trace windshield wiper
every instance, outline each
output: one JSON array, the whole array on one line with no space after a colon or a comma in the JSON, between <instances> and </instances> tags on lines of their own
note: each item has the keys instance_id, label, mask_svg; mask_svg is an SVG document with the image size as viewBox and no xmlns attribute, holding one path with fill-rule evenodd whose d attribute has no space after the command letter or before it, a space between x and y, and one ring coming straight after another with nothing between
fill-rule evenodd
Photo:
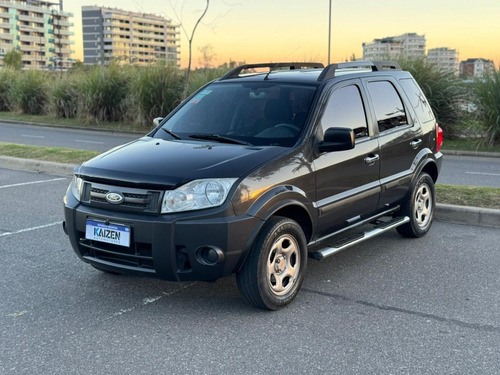
<instances>
[{"instance_id":1,"label":"windshield wiper","mask_svg":"<svg viewBox=\"0 0 500 375\"><path fill-rule=\"evenodd\" d=\"M160 128L175 139L180 140L181 140L181 137L180 137L173 132L165 128Z\"/></svg>"},{"instance_id":2,"label":"windshield wiper","mask_svg":"<svg viewBox=\"0 0 500 375\"><path fill-rule=\"evenodd\" d=\"M188 137L195 139L208 140L218 141L216 142L225 143L243 145L250 145L248 142L242 141L228 137L219 135L217 134L193 134Z\"/></svg>"}]
</instances>

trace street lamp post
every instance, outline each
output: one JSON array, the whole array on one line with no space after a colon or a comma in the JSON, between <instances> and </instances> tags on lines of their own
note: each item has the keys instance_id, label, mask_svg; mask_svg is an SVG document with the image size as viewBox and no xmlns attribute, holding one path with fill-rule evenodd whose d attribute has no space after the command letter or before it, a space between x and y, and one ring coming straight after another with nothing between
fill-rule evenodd
<instances>
[{"instance_id":1,"label":"street lamp post","mask_svg":"<svg viewBox=\"0 0 500 375\"><path fill-rule=\"evenodd\" d=\"M329 16L329 20L328 35L328 65L330 65L330 60L331 42L331 20L332 4L332 0L329 0L329 13L328 11Z\"/></svg>"}]
</instances>

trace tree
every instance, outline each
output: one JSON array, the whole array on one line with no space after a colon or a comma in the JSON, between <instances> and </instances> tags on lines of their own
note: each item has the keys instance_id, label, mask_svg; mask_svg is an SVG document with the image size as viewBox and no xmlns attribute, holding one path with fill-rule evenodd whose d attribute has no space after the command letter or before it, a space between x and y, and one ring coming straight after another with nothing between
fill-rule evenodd
<instances>
[{"instance_id":1,"label":"tree","mask_svg":"<svg viewBox=\"0 0 500 375\"><path fill-rule=\"evenodd\" d=\"M188 40L189 51L188 58L188 66L186 72L186 79L183 94L183 99L187 98L187 94L189 89L190 73L191 73L192 51L192 44L196 30L199 24L206 14L208 10L209 4L209 0L206 0L206 6L200 17L198 19L190 35L189 35L182 22L178 17L180 25L186 36ZM173 5L174 12L175 13Z\"/></svg>"},{"instance_id":2,"label":"tree","mask_svg":"<svg viewBox=\"0 0 500 375\"><path fill-rule=\"evenodd\" d=\"M4 55L4 65L5 67L9 67L16 70L20 70L21 69L23 65L22 60L22 53L14 49L12 49Z\"/></svg>"}]
</instances>

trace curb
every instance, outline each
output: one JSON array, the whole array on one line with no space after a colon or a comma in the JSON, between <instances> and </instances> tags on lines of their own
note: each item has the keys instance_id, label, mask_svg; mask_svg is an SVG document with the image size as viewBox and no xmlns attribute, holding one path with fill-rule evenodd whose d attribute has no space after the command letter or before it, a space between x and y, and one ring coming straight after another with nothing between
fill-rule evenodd
<instances>
[{"instance_id":1,"label":"curb","mask_svg":"<svg viewBox=\"0 0 500 375\"><path fill-rule=\"evenodd\" d=\"M455 150L451 150L441 149L441 151L444 155L463 156L485 157L500 158L500 153L498 152L489 152L471 151Z\"/></svg>"},{"instance_id":2,"label":"curb","mask_svg":"<svg viewBox=\"0 0 500 375\"><path fill-rule=\"evenodd\" d=\"M443 204L438 203L436 206L435 218L439 221L443 221L460 224L496 228L500 228L500 210L484 208ZM4 156L0 156L0 167L4 168L41 173L48 173L58 175L69 176L73 175L75 166L68 164L18 158Z\"/></svg>"},{"instance_id":3,"label":"curb","mask_svg":"<svg viewBox=\"0 0 500 375\"><path fill-rule=\"evenodd\" d=\"M54 175L72 176L74 172L74 165L44 161L42 161L31 159L27 159L4 156L0 156L0 167L17 170L34 172L56 174Z\"/></svg>"},{"instance_id":4,"label":"curb","mask_svg":"<svg viewBox=\"0 0 500 375\"><path fill-rule=\"evenodd\" d=\"M439 221L445 221L458 224L474 225L495 228L500 228L500 210L496 209L483 208L466 206L462 206L446 204L441 204L437 203L435 217Z\"/></svg>"}]
</instances>

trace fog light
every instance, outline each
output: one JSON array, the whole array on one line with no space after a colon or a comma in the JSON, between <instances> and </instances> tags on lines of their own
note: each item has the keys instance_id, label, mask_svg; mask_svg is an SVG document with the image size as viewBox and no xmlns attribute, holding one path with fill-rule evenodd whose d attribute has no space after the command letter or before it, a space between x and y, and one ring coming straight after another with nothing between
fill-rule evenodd
<instances>
[{"instance_id":1,"label":"fog light","mask_svg":"<svg viewBox=\"0 0 500 375\"><path fill-rule=\"evenodd\" d=\"M219 249L215 247L209 246L204 246L197 249L196 252L196 257L199 263L206 265L213 266L220 263L224 260L224 253Z\"/></svg>"}]
</instances>

